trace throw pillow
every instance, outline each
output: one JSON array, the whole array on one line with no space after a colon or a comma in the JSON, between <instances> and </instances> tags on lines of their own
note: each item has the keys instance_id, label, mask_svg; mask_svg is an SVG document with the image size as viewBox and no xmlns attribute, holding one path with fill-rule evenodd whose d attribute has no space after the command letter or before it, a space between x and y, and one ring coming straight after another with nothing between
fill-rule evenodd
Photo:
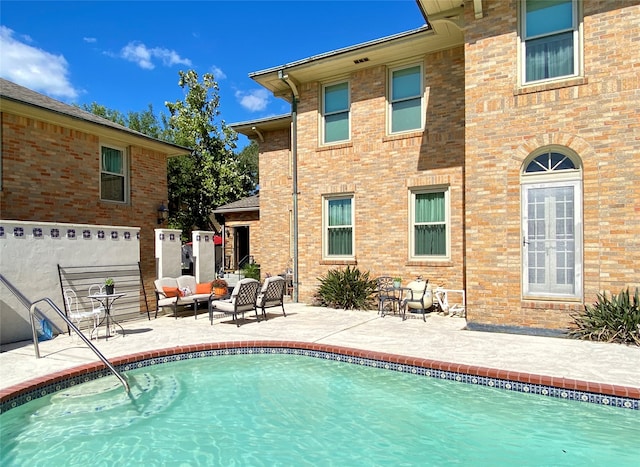
<instances>
[{"instance_id":1,"label":"throw pillow","mask_svg":"<svg viewBox=\"0 0 640 467\"><path fill-rule=\"evenodd\" d=\"M184 297L192 295L192 292L189 287L183 287L181 288L180 289L180 295Z\"/></svg>"},{"instance_id":2,"label":"throw pillow","mask_svg":"<svg viewBox=\"0 0 640 467\"><path fill-rule=\"evenodd\" d=\"M211 283L197 283L196 286L196 294L210 294L212 290L211 285Z\"/></svg>"},{"instance_id":3,"label":"throw pillow","mask_svg":"<svg viewBox=\"0 0 640 467\"><path fill-rule=\"evenodd\" d=\"M163 292L167 298L173 297L177 297L179 294L178 288L176 287L163 287Z\"/></svg>"}]
</instances>

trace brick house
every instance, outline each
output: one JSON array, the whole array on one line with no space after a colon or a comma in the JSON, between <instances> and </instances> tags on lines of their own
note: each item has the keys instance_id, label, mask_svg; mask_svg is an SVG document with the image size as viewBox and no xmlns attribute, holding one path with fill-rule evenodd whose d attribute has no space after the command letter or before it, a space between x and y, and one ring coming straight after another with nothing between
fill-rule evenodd
<instances>
[{"instance_id":1,"label":"brick house","mask_svg":"<svg viewBox=\"0 0 640 467\"><path fill-rule=\"evenodd\" d=\"M156 277L154 230L159 227L158 210L167 201L167 158L188 153L190 149L157 140L75 107L55 100L6 80L0 78L1 141L0 164L0 219L28 221L125 226L134 226L140 229L140 262L148 300L155 304L153 281Z\"/></svg>"},{"instance_id":2,"label":"brick house","mask_svg":"<svg viewBox=\"0 0 640 467\"><path fill-rule=\"evenodd\" d=\"M224 217L223 260L223 266L226 271L235 271L240 269L259 252L261 242L258 238L262 238L260 227L260 196L258 194L218 207L213 213Z\"/></svg>"},{"instance_id":3,"label":"brick house","mask_svg":"<svg viewBox=\"0 0 640 467\"><path fill-rule=\"evenodd\" d=\"M291 115L235 124L232 128L258 141L260 149L260 225L270 232L261 241L256 259L265 270L285 270L288 250L293 252L300 301L310 301L318 285L317 278L332 269L353 265L374 275L402 276L405 282L419 274L449 289L466 289L469 325L564 329L571 323L571 313L594 301L598 292L640 286L640 55L637 51L640 26L640 0L560 0L553 2L502 0L416 1L427 24L421 28L249 74L256 82L293 105Z\"/></svg>"}]
</instances>

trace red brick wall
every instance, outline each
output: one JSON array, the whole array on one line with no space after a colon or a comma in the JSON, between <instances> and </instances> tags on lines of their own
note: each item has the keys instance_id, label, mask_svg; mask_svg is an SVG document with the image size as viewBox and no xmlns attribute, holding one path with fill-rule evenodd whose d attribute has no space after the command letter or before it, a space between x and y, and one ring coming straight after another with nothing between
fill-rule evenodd
<instances>
[{"instance_id":1,"label":"red brick wall","mask_svg":"<svg viewBox=\"0 0 640 467\"><path fill-rule=\"evenodd\" d=\"M150 306L156 306L153 291L153 281L155 277L155 259L154 230L157 226L157 208L162 200L167 200L166 154L151 151L138 146L127 146L130 157L130 203L123 205L100 201L99 183L100 173L99 157L101 140L98 136L51 123L2 112L2 190L0 194L0 217L5 219L96 224L141 227L140 254L145 286ZM104 143L113 142L105 139Z\"/></svg>"},{"instance_id":2,"label":"red brick wall","mask_svg":"<svg viewBox=\"0 0 640 467\"><path fill-rule=\"evenodd\" d=\"M518 88L516 1L484 0L484 19L475 20L468 1L466 11L465 49L466 61L466 229L468 319L476 322L564 329L571 321L570 312L583 309L583 303L593 303L599 290L610 290L616 293L628 285L638 285L640 278L640 91L638 41L640 26L639 1L584 1L584 79L567 80L564 84ZM578 154L583 164L584 242L583 254L584 298L578 301L525 301L521 299L521 219L520 173L524 159L535 149L551 144L567 147Z\"/></svg>"}]
</instances>

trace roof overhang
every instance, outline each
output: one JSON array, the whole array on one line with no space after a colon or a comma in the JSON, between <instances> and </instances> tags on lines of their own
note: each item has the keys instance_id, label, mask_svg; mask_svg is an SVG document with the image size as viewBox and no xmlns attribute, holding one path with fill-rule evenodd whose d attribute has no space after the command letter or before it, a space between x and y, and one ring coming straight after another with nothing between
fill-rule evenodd
<instances>
[{"instance_id":1,"label":"roof overhang","mask_svg":"<svg viewBox=\"0 0 640 467\"><path fill-rule=\"evenodd\" d=\"M416 0L416 2L425 19L430 23L443 19L450 19L459 17L458 21L462 21L464 9L464 0ZM482 0L473 0L474 15L477 20L483 17L483 4Z\"/></svg>"},{"instance_id":2,"label":"roof overhang","mask_svg":"<svg viewBox=\"0 0 640 467\"><path fill-rule=\"evenodd\" d=\"M0 111L10 113L53 124L60 125L87 133L95 134L101 137L122 143L124 145L138 145L156 151L165 153L170 157L180 156L191 153L192 149L159 140L127 128L120 129L113 126L87 120L19 100L6 96L0 96Z\"/></svg>"},{"instance_id":3,"label":"roof overhang","mask_svg":"<svg viewBox=\"0 0 640 467\"><path fill-rule=\"evenodd\" d=\"M240 122L228 125L232 129L237 132L246 136L251 139L259 139L262 143L264 140L263 133L266 132L289 129L291 125L292 119L290 114L282 115L248 121Z\"/></svg>"},{"instance_id":4,"label":"roof overhang","mask_svg":"<svg viewBox=\"0 0 640 467\"><path fill-rule=\"evenodd\" d=\"M419 28L346 48L336 50L279 66L251 73L250 77L277 96L291 102L292 95L290 86L282 79L284 75L297 85L307 82L328 80L376 65L387 65L396 61L405 60L464 44L462 30L451 19L427 24Z\"/></svg>"}]
</instances>

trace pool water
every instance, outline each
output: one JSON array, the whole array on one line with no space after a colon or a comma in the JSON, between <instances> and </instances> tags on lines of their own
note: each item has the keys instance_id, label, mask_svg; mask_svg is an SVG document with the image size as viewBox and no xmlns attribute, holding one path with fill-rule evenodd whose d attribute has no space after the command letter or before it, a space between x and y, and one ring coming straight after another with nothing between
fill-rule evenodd
<instances>
[{"instance_id":1,"label":"pool water","mask_svg":"<svg viewBox=\"0 0 640 467\"><path fill-rule=\"evenodd\" d=\"M492 465L517 463L523 465L636 465L640 454L640 414L636 411L554 399L332 361L301 356L252 354L198 358L137 369L126 373L133 389L129 398L113 376L109 376L35 400L0 415L1 461L2 466L117 465L240 465L263 466L284 465L307 466L330 465Z\"/></svg>"}]
</instances>

